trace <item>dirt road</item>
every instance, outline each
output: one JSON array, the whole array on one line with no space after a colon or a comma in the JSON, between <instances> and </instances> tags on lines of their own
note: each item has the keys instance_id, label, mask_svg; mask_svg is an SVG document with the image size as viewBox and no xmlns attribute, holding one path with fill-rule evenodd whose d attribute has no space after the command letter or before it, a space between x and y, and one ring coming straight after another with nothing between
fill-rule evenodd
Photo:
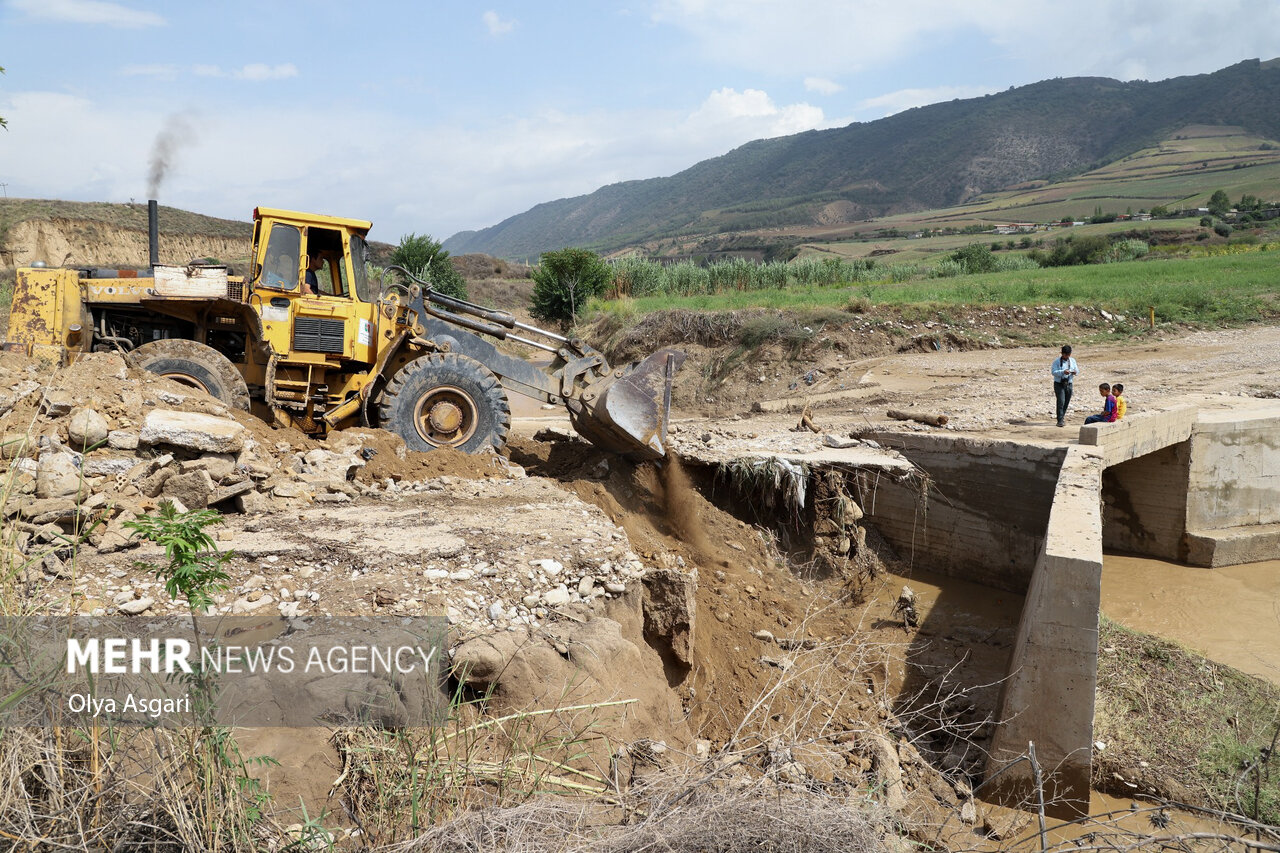
<instances>
[{"instance_id":1,"label":"dirt road","mask_svg":"<svg viewBox=\"0 0 1280 853\"><path fill-rule=\"evenodd\" d=\"M816 362L783 362L769 372L798 377L796 390L782 389L783 396L767 394L779 385L751 375L763 369L740 370L725 385L728 397L750 400L749 385L759 382L762 413L735 406L715 417L700 415L674 418L683 430L714 433L767 447L781 440L793 445L806 439L787 434L805 405L811 406L815 423L826 433L844 434L871 426L927 431L939 428L888 419L888 409L920 410L949 416L945 429L996 438L1058 443L1074 440L1086 416L1101 408L1096 390L1098 382L1123 382L1130 413L1166 409L1191 402L1214 409L1241 405L1248 398L1280 398L1280 327L1197 332L1163 339L1101 345L1073 344L1081 372L1064 430L1056 427L1050 365L1058 355L1057 347L1040 347L903 353L853 360L829 353Z\"/></svg>"}]
</instances>

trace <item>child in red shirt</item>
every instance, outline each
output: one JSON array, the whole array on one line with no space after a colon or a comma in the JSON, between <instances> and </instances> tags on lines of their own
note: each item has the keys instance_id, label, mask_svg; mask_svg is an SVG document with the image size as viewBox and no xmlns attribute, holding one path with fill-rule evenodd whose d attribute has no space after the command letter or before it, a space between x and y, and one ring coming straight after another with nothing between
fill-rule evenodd
<instances>
[{"instance_id":1,"label":"child in red shirt","mask_svg":"<svg viewBox=\"0 0 1280 853\"><path fill-rule=\"evenodd\" d=\"M1117 419L1117 409L1116 398L1112 395L1110 383L1100 383L1099 392L1104 399L1103 409L1101 413L1088 416L1085 421L1085 425L1096 423L1104 422L1108 423L1113 422Z\"/></svg>"}]
</instances>

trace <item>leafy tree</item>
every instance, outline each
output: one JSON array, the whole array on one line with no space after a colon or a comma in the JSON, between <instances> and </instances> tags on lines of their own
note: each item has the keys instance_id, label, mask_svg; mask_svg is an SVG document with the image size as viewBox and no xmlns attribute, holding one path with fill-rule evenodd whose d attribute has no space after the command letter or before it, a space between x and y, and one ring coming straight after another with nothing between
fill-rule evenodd
<instances>
[{"instance_id":1,"label":"leafy tree","mask_svg":"<svg viewBox=\"0 0 1280 853\"><path fill-rule=\"evenodd\" d=\"M441 243L435 240L429 235L417 235L412 233L403 237L391 256L391 263L405 268L418 277L430 282L438 292L463 299L467 298L467 283L449 260L449 252L441 247Z\"/></svg>"},{"instance_id":2,"label":"leafy tree","mask_svg":"<svg viewBox=\"0 0 1280 853\"><path fill-rule=\"evenodd\" d=\"M1208 202L1207 206L1210 213L1220 216L1225 213L1230 209L1231 203L1227 194L1223 189L1218 189L1213 193Z\"/></svg>"},{"instance_id":3,"label":"leafy tree","mask_svg":"<svg viewBox=\"0 0 1280 853\"><path fill-rule=\"evenodd\" d=\"M1150 213L1153 218L1161 218L1169 216L1169 210L1167 206L1163 205L1156 205L1151 208Z\"/></svg>"},{"instance_id":4,"label":"leafy tree","mask_svg":"<svg viewBox=\"0 0 1280 853\"><path fill-rule=\"evenodd\" d=\"M532 314L542 319L576 322L576 314L591 297L604 292L612 281L613 269L592 251L576 248L566 248L562 250L542 253L539 266L531 273L535 283L532 296Z\"/></svg>"}]
</instances>

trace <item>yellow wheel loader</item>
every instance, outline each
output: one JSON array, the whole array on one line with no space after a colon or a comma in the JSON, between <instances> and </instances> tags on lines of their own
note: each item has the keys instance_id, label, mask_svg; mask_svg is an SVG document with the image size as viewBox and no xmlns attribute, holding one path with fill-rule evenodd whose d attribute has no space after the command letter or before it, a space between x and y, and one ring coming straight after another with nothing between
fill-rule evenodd
<instances>
[{"instance_id":1,"label":"yellow wheel loader","mask_svg":"<svg viewBox=\"0 0 1280 853\"><path fill-rule=\"evenodd\" d=\"M230 406L253 411L270 422L317 436L353 425L380 426L401 435L411 450L453 447L468 452L504 446L510 423L509 392L566 407L576 431L595 445L637 458L654 459L664 456L672 380L685 355L669 349L618 369L585 342L518 322L512 315L441 294L406 270L391 267L404 278L375 291L366 261L369 222L265 208L255 209L249 275L229 276L225 266L193 264L185 267L159 266L155 202L150 202L151 277L131 271L28 267L18 269L5 349L64 364L92 351L121 351L145 369L201 389ZM505 339L553 354L550 365L543 368L500 350L493 342Z\"/></svg>"}]
</instances>

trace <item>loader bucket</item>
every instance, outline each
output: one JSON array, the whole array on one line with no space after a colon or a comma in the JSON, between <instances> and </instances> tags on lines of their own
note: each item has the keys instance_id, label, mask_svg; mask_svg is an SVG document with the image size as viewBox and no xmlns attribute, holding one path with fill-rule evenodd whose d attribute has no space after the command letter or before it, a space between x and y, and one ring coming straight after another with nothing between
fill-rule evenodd
<instances>
[{"instance_id":1,"label":"loader bucket","mask_svg":"<svg viewBox=\"0 0 1280 853\"><path fill-rule=\"evenodd\" d=\"M602 448L647 461L664 457L670 409L672 380L686 357L680 350L665 349L599 380L587 389L582 410L570 413L573 426L582 436Z\"/></svg>"}]
</instances>

